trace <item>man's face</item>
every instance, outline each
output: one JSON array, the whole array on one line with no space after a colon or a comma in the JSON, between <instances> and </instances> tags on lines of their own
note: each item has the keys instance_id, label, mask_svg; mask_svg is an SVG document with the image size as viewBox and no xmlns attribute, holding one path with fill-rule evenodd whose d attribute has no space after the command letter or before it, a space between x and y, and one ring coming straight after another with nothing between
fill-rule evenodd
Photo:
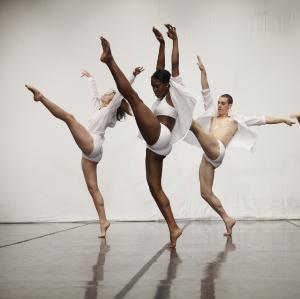
<instances>
[{"instance_id":1,"label":"man's face","mask_svg":"<svg viewBox=\"0 0 300 299\"><path fill-rule=\"evenodd\" d=\"M228 103L228 99L224 97L220 97L218 101L218 115L221 116L228 116L230 108L231 108L232 104L230 104Z\"/></svg>"}]
</instances>

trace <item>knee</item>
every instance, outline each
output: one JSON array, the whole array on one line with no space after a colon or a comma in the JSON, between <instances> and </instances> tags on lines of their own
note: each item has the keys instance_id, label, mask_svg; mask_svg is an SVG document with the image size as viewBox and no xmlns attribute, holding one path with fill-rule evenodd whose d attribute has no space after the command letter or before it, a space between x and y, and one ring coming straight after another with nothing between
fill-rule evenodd
<instances>
[{"instance_id":1,"label":"knee","mask_svg":"<svg viewBox=\"0 0 300 299\"><path fill-rule=\"evenodd\" d=\"M212 195L212 191L204 188L200 190L201 196L205 201L206 199L206 201L210 199Z\"/></svg>"},{"instance_id":2,"label":"knee","mask_svg":"<svg viewBox=\"0 0 300 299\"><path fill-rule=\"evenodd\" d=\"M67 113L66 118L66 122L69 126L70 125L76 120L74 116L75 115L73 115L69 113Z\"/></svg>"},{"instance_id":3,"label":"knee","mask_svg":"<svg viewBox=\"0 0 300 299\"><path fill-rule=\"evenodd\" d=\"M152 180L148 180L148 186L151 193L154 198L156 198L160 196L160 195L163 191L161 186L152 182L150 181Z\"/></svg>"},{"instance_id":4,"label":"knee","mask_svg":"<svg viewBox=\"0 0 300 299\"><path fill-rule=\"evenodd\" d=\"M133 102L132 104L143 103L143 102L140 98L136 91L135 90L131 90L129 94L130 99L131 98Z\"/></svg>"},{"instance_id":5,"label":"knee","mask_svg":"<svg viewBox=\"0 0 300 299\"><path fill-rule=\"evenodd\" d=\"M97 185L92 183L87 183L87 187L89 192L92 196L97 194L99 191L99 189Z\"/></svg>"}]
</instances>

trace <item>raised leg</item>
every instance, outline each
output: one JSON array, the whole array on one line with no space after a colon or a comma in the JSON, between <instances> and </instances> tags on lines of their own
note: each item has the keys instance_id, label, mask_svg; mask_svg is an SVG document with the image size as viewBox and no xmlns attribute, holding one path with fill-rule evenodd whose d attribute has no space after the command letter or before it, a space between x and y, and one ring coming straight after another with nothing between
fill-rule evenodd
<instances>
[{"instance_id":1,"label":"raised leg","mask_svg":"<svg viewBox=\"0 0 300 299\"><path fill-rule=\"evenodd\" d=\"M170 243L169 247L176 247L176 243L177 239L182 233L181 229L178 226L174 218L171 208L170 203L168 198L164 192L161 185L161 179L162 175L163 161L164 157L156 154L148 149L146 151L146 172L147 180L150 191L167 223L169 229L170 235Z\"/></svg>"},{"instance_id":2,"label":"raised leg","mask_svg":"<svg viewBox=\"0 0 300 299\"><path fill-rule=\"evenodd\" d=\"M212 188L214 180L214 174L215 170L213 166L207 161L203 158L200 165L199 175L200 183L200 189L202 198L205 199L208 204L218 213L224 222L226 227L227 232L223 235L228 236L232 235L232 229L235 224L236 221L227 214L220 201L215 195L212 190Z\"/></svg>"},{"instance_id":3,"label":"raised leg","mask_svg":"<svg viewBox=\"0 0 300 299\"><path fill-rule=\"evenodd\" d=\"M160 133L160 123L156 117L149 108L145 105L131 85L115 61L111 53L110 45L109 45L108 41L101 37L101 42L103 50L101 57L101 61L105 63L109 68L116 83L117 87L119 91L126 99L129 103L131 107L134 114L137 125L141 133L147 144L152 145L158 140Z\"/></svg>"},{"instance_id":4,"label":"raised leg","mask_svg":"<svg viewBox=\"0 0 300 299\"><path fill-rule=\"evenodd\" d=\"M196 137L200 144L207 157L213 160L217 159L220 153L219 144L216 138L216 137L202 129L202 128L197 122L193 121L190 129Z\"/></svg>"},{"instance_id":5,"label":"raised leg","mask_svg":"<svg viewBox=\"0 0 300 299\"><path fill-rule=\"evenodd\" d=\"M105 238L106 236L106 231L110 225L109 221L107 220L105 211L104 202L103 198L98 186L97 177L97 163L95 163L84 158L83 157L81 163L84 176L87 186L89 192L92 197L93 201L99 217L100 229L101 233L99 237L100 238Z\"/></svg>"},{"instance_id":6,"label":"raised leg","mask_svg":"<svg viewBox=\"0 0 300 299\"><path fill-rule=\"evenodd\" d=\"M75 141L84 154L89 155L93 150L93 139L89 132L87 131L85 127L78 122L73 115L67 112L57 105L51 101L46 98L39 90L29 85L24 85L33 93L34 101L42 103L53 116L65 122L69 128L72 135Z\"/></svg>"}]
</instances>

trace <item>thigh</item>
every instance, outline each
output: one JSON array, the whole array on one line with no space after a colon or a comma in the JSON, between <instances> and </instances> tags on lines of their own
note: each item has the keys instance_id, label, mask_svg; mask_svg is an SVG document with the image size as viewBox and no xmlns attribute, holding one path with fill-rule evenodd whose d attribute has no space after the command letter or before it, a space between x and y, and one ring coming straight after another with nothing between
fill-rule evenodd
<instances>
[{"instance_id":1,"label":"thigh","mask_svg":"<svg viewBox=\"0 0 300 299\"><path fill-rule=\"evenodd\" d=\"M131 107L138 127L140 131L140 132L147 144L151 145L155 143L158 139L160 134L160 123L158 119L147 105L146 106L140 98L139 98L138 94L135 94L134 99L135 97L134 104L131 103Z\"/></svg>"},{"instance_id":2,"label":"thigh","mask_svg":"<svg viewBox=\"0 0 300 299\"><path fill-rule=\"evenodd\" d=\"M193 126L193 132L201 146L203 150L208 157L213 160L217 159L220 153L219 144L217 139L214 135L210 133L205 131L200 125L194 123Z\"/></svg>"},{"instance_id":3,"label":"thigh","mask_svg":"<svg viewBox=\"0 0 300 299\"><path fill-rule=\"evenodd\" d=\"M85 127L81 124L74 118L73 117L72 121L67 124L74 139L78 146L84 154L89 155L93 150L93 139L91 135Z\"/></svg>"},{"instance_id":4,"label":"thigh","mask_svg":"<svg viewBox=\"0 0 300 299\"><path fill-rule=\"evenodd\" d=\"M86 183L89 186L98 186L97 177L97 163L93 162L82 157L81 163L82 169Z\"/></svg>"}]
</instances>

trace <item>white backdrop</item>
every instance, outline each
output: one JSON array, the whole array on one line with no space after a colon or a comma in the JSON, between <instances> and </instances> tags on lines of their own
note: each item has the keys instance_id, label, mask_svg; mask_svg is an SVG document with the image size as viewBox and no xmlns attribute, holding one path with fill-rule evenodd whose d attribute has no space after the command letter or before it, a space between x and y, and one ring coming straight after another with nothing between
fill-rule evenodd
<instances>
[{"instance_id":1,"label":"white backdrop","mask_svg":"<svg viewBox=\"0 0 300 299\"><path fill-rule=\"evenodd\" d=\"M62 107L74 114L79 121L86 125L89 114L89 95L87 82L79 76L83 67L95 75L100 93L114 86L112 78L106 66L99 62L100 47L98 38L101 34L110 40L115 57L126 73L130 73L134 66L143 65L147 70L136 80L135 87L146 104L151 105L154 97L150 84L150 77L155 68L158 45L151 31L153 24L164 32L163 24L169 22L177 27L180 45L180 71L187 85L195 92L200 93L200 81L195 56L200 53L206 66L213 95L217 97L222 93L229 93L233 96L235 109L244 114L287 116L290 112L300 110L299 96L300 42L300 2L283 0L266 1L258 0L245 0L141 1L137 0L117 1L29 0L23 1L1 0L0 5L0 38L1 42L0 69L0 108L1 157L0 222L43 221L73 221L97 219L97 215L85 185L80 166L81 154L65 125L51 116L42 105L33 103L31 94L25 90L24 83L33 84ZM223 165L216 171L215 190L230 215L241 219L300 218L300 141L300 128L298 124L291 128L284 125L278 125L255 128L260 137L254 154L240 150L228 150ZM142 141L138 140L136 124L132 118L117 125L114 130L107 130L103 159L98 167L99 184L105 199L108 218L118 220L147 220L160 219L161 215L149 193L145 178L144 163L145 147ZM199 149L179 141L165 161L163 182L176 218L218 218L208 205L199 197L198 167L202 154ZM169 68L171 41L167 40L166 62ZM200 103L195 114L200 114L203 108Z\"/></svg>"}]
</instances>

